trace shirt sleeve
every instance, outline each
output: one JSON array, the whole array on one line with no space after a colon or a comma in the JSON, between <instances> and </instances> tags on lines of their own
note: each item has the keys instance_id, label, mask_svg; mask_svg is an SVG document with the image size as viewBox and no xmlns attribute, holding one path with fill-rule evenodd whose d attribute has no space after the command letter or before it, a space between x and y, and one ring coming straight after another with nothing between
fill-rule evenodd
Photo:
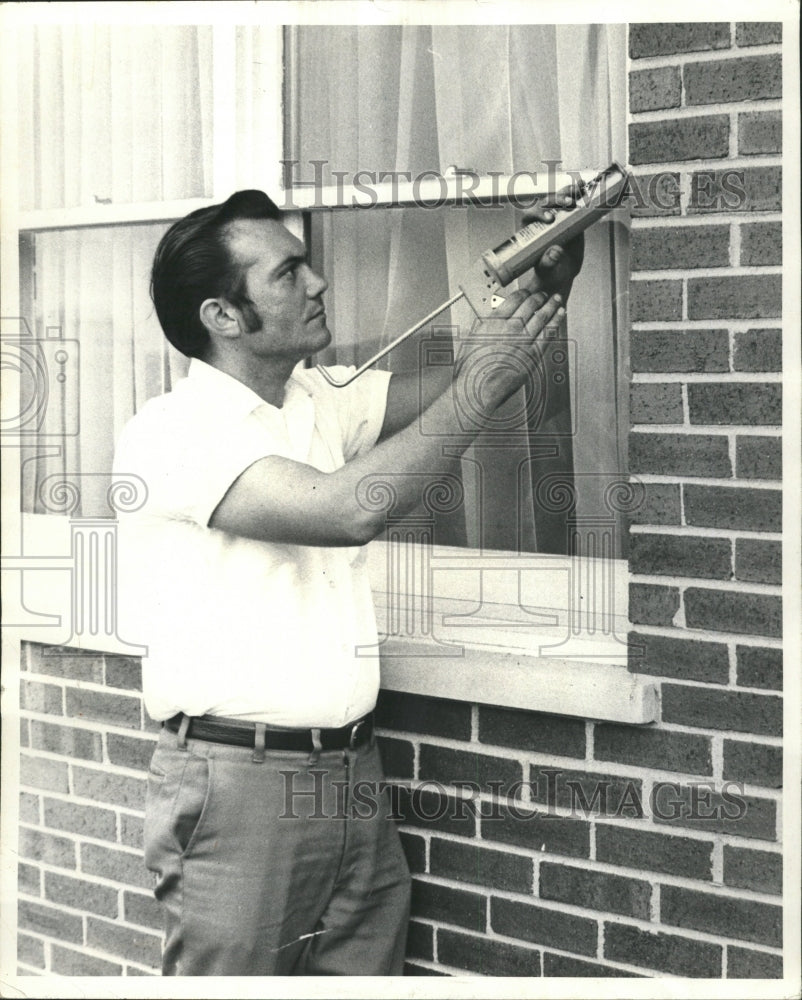
<instances>
[{"instance_id":1,"label":"shirt sleeve","mask_svg":"<svg viewBox=\"0 0 802 1000\"><path fill-rule=\"evenodd\" d=\"M315 371L318 382L315 391L325 393L329 402L335 408L342 435L343 456L346 462L372 448L378 440L383 424L386 410L388 389L391 376L391 372L371 370L364 373L347 387L333 388ZM355 372L355 366L330 366L328 370L333 378L342 381Z\"/></svg>"},{"instance_id":2,"label":"shirt sleeve","mask_svg":"<svg viewBox=\"0 0 802 1000\"><path fill-rule=\"evenodd\" d=\"M121 479L133 473L144 482L147 495L141 514L190 521L206 527L214 511L237 478L256 461L271 455L289 456L287 444L266 434L263 427L251 413L229 426L206 428L204 433L173 433L172 438L163 427L160 434L154 422L142 421L138 427L136 419L125 429L119 443L115 461L115 479Z\"/></svg>"}]
</instances>

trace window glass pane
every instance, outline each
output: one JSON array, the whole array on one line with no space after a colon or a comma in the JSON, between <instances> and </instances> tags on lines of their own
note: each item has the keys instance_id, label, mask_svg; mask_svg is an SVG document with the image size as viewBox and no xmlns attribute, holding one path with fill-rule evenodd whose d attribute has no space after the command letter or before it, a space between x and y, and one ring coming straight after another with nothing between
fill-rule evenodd
<instances>
[{"instance_id":1,"label":"window glass pane","mask_svg":"<svg viewBox=\"0 0 802 1000\"><path fill-rule=\"evenodd\" d=\"M41 25L19 30L20 162L29 165L20 175L20 205L25 210L169 200L210 195L212 176L212 65L211 28L202 26L115 26Z\"/></svg>"},{"instance_id":2,"label":"window glass pane","mask_svg":"<svg viewBox=\"0 0 802 1000\"><path fill-rule=\"evenodd\" d=\"M163 393L186 371L188 360L167 345L148 294L150 269L154 250L167 225L154 224L46 232L24 238L21 275L23 313L27 325L14 348L27 364L18 366L22 374L22 396L28 401L25 419L20 427L23 450L22 486L24 511L34 513L63 513L94 517L113 517L106 498L116 439L126 421L151 397Z\"/></svg>"}]
</instances>

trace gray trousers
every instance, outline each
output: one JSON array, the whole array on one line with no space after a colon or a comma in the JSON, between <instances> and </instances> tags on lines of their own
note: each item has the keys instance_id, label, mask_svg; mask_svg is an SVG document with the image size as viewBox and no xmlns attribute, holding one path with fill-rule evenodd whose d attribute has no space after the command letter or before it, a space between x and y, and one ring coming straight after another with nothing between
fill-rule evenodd
<instances>
[{"instance_id":1,"label":"gray trousers","mask_svg":"<svg viewBox=\"0 0 802 1000\"><path fill-rule=\"evenodd\" d=\"M145 819L145 862L156 878L155 894L166 912L166 936L163 975L398 975L402 972L409 911L409 872L390 809L377 748L372 744L352 750L322 752L316 761L305 753L267 750L262 761L255 760L253 750L190 739L181 748L179 737L163 728L150 766Z\"/></svg>"}]
</instances>

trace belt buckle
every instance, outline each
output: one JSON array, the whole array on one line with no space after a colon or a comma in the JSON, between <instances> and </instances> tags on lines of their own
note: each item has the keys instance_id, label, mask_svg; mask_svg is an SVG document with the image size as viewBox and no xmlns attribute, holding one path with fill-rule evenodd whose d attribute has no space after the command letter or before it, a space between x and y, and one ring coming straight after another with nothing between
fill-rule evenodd
<instances>
[{"instance_id":1,"label":"belt buckle","mask_svg":"<svg viewBox=\"0 0 802 1000\"><path fill-rule=\"evenodd\" d=\"M363 718L354 723L351 728L349 740L349 749L356 749L356 743L357 735L361 727L366 726L368 724L367 720Z\"/></svg>"}]
</instances>

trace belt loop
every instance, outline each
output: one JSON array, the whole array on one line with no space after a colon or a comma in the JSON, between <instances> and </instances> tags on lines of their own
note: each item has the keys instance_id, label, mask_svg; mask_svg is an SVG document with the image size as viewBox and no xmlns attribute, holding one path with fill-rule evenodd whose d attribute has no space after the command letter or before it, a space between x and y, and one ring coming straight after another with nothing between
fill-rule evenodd
<instances>
[{"instance_id":1,"label":"belt loop","mask_svg":"<svg viewBox=\"0 0 802 1000\"><path fill-rule=\"evenodd\" d=\"M320 728L311 728L311 736L313 745L313 749L308 760L308 765L314 765L318 763L320 753L322 749L321 734Z\"/></svg>"},{"instance_id":2,"label":"belt loop","mask_svg":"<svg viewBox=\"0 0 802 1000\"><path fill-rule=\"evenodd\" d=\"M187 735L191 721L191 717L183 713L179 727L177 737L177 748L183 751L187 751Z\"/></svg>"},{"instance_id":3,"label":"belt loop","mask_svg":"<svg viewBox=\"0 0 802 1000\"><path fill-rule=\"evenodd\" d=\"M254 745L254 751L252 757L253 762L258 763L263 763L265 759L266 725L262 723L255 722Z\"/></svg>"}]
</instances>

